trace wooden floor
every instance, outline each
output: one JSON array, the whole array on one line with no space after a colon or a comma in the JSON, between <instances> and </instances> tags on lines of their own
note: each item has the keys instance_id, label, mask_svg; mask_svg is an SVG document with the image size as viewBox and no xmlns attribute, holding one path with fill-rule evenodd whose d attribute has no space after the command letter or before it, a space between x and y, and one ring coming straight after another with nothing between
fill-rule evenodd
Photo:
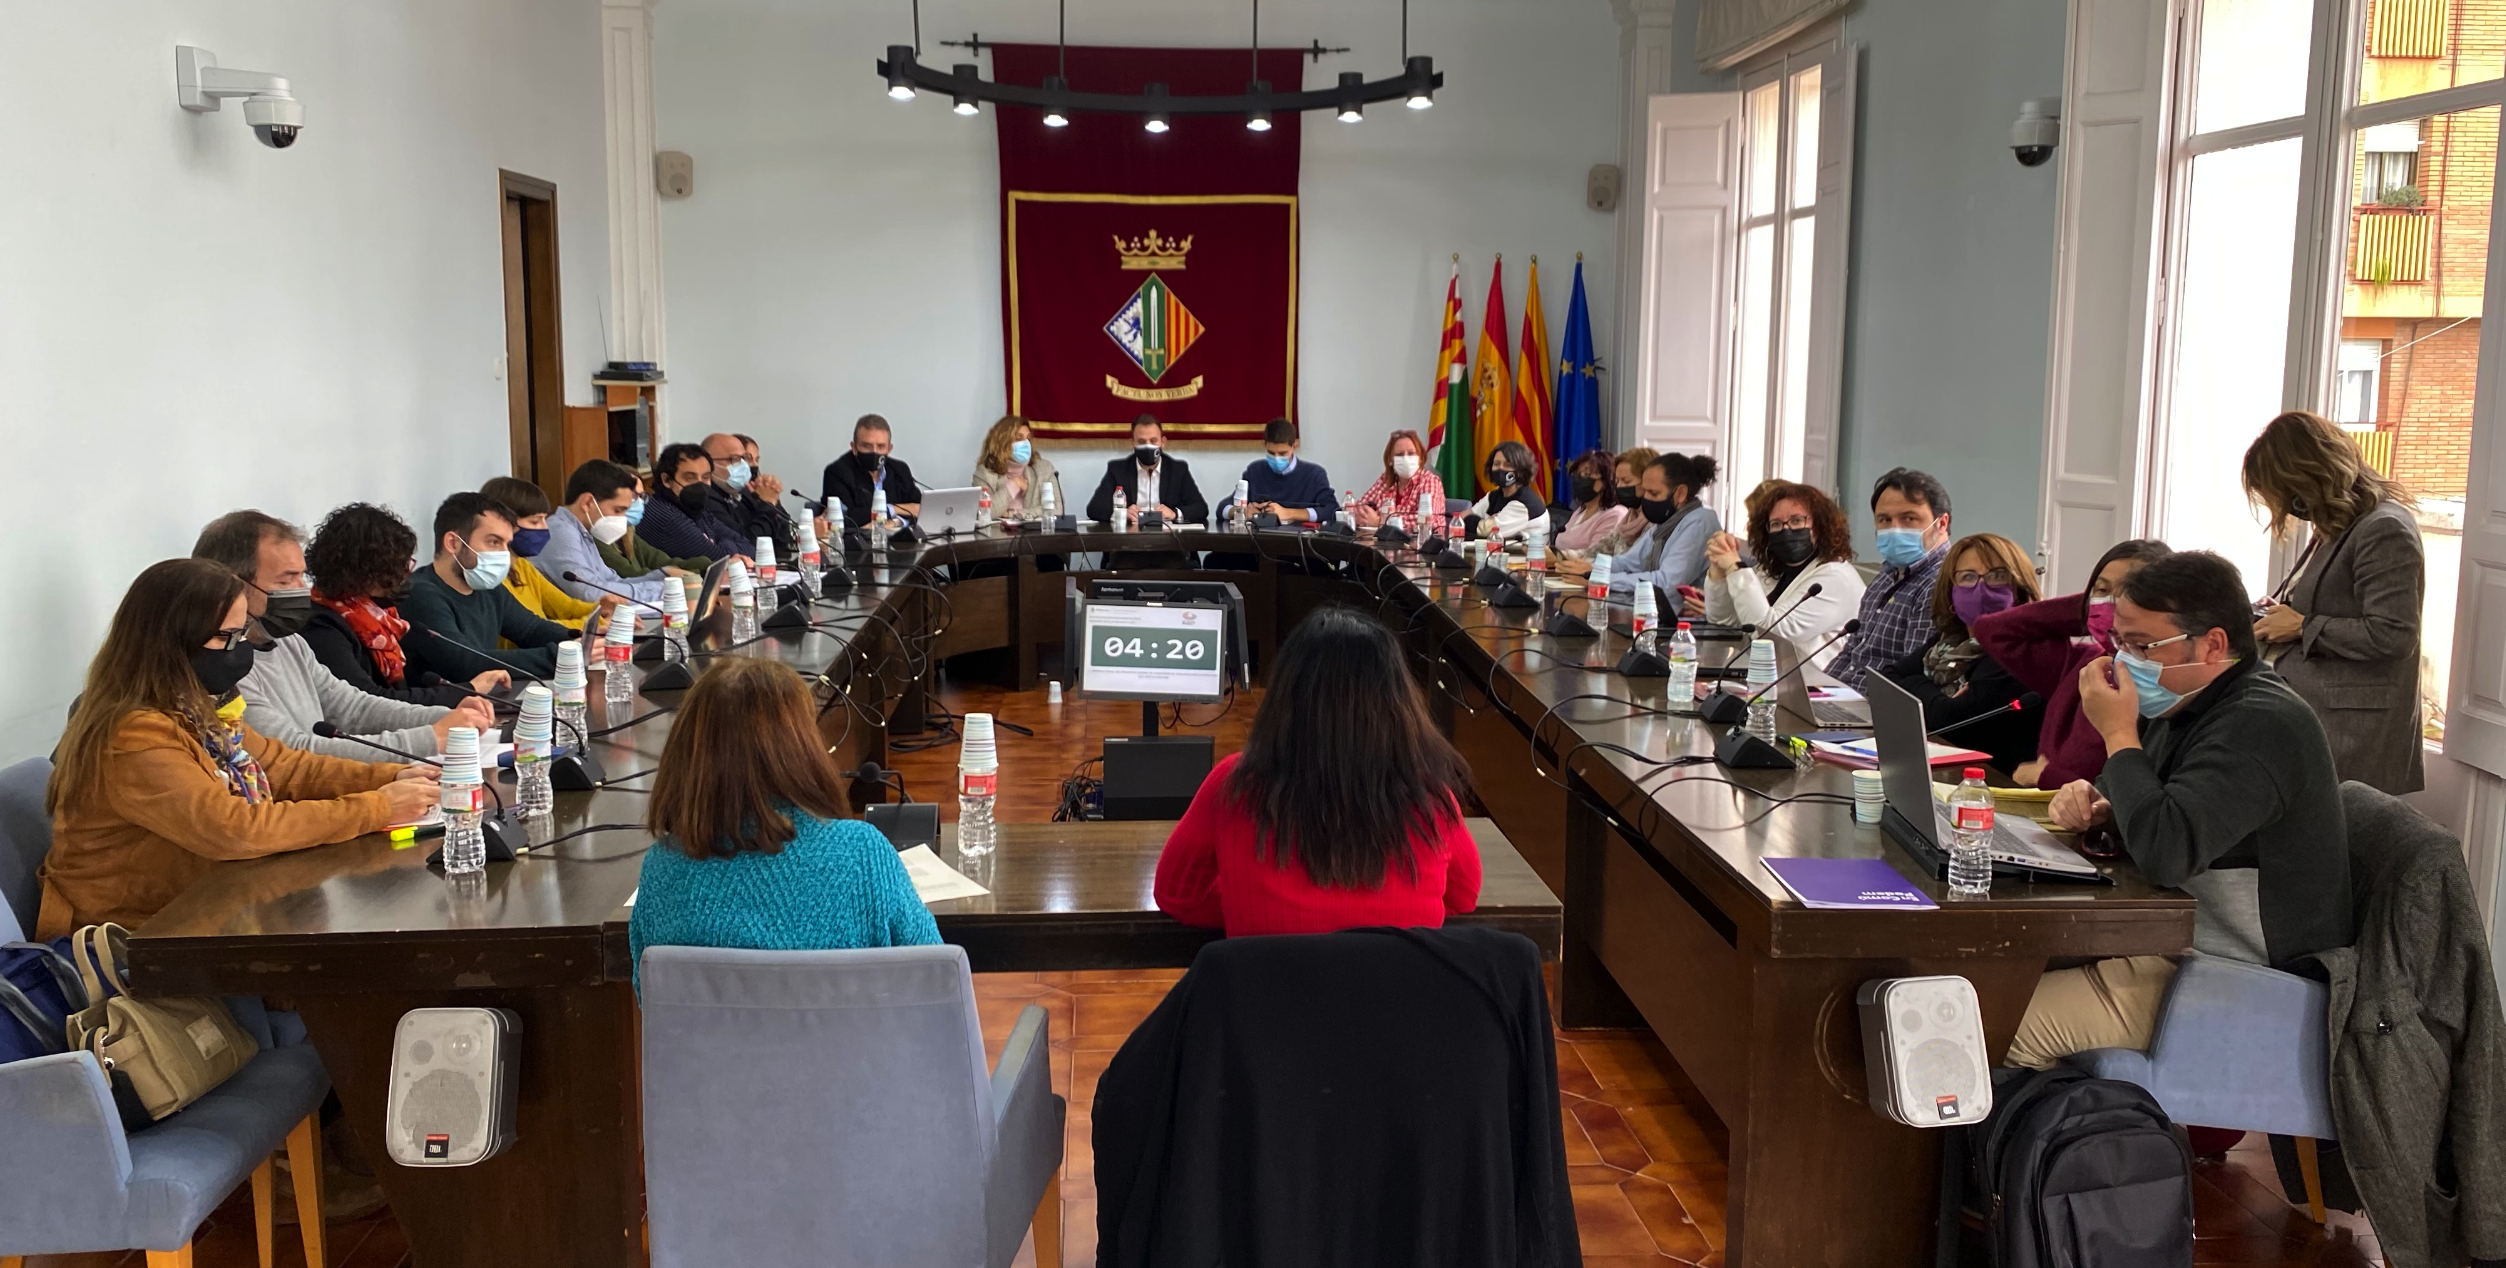
<instances>
[{"instance_id":1,"label":"wooden floor","mask_svg":"<svg viewBox=\"0 0 2506 1268\"><path fill-rule=\"evenodd\" d=\"M1640 1031L1559 1031L1556 1037L1567 1156L1585 1262L1591 1268L1662 1268L1723 1263L1725 1151L1721 1126L1694 1106L1693 1090L1652 1034ZM1065 1263L1080 1268L1093 1265L1096 1227L1089 1112L1097 1080L1113 1053L1181 972L978 974L977 995L992 1059L1025 1005L1041 1005L1051 1016L1053 1086L1071 1101L1063 1186ZM2223 1160L2196 1164L2197 1263L2367 1268L2380 1262L2362 1219L2334 1214L2331 1230L2316 1227L2281 1197L2262 1138L2252 1136ZM952 711L988 711L1036 729L1035 738L1002 734L999 816L1029 822L1050 817L1061 780L1109 734L1138 733L1137 704L1044 704L1042 691L1013 696L976 684L949 689L941 698ZM409 1262L404 1236L388 1213L331 1228L330 1259L334 1268L388 1268ZM244 1268L255 1263L248 1199L240 1191L202 1228L197 1244L199 1268ZM894 757L916 799L941 801L944 816L953 816L954 746ZM1240 747L1257 701L1246 697L1210 728L1222 755ZM31 1258L29 1268L139 1267L145 1257L135 1253ZM276 1264L302 1266L302 1254L290 1228L279 1229ZM1035 1262L1031 1243L1017 1259L1022 1268ZM1193 708L1189 720L1209 718L1216 708Z\"/></svg>"}]
</instances>

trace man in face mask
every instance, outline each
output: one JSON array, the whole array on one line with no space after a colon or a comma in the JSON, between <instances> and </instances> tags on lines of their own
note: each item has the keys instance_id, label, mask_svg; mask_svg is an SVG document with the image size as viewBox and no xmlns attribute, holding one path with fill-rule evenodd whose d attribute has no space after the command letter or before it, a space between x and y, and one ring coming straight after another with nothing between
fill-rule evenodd
<instances>
[{"instance_id":1,"label":"man in face mask","mask_svg":"<svg viewBox=\"0 0 2506 1268\"><path fill-rule=\"evenodd\" d=\"M1325 469L1300 458L1301 437L1296 423L1283 417L1267 423L1264 432L1265 457L1248 465L1242 478L1247 488L1246 504L1249 513L1275 515L1283 525L1333 520L1340 504ZM1225 520L1234 501L1232 495L1219 504L1220 519Z\"/></svg>"},{"instance_id":2,"label":"man in face mask","mask_svg":"<svg viewBox=\"0 0 2506 1268\"><path fill-rule=\"evenodd\" d=\"M1664 453L1647 465L1638 480L1638 511L1646 523L1634 540L1621 567L1614 569L1610 583L1614 595L1632 595L1635 584L1652 584L1658 590L1659 612L1702 615L1701 598L1691 600L1706 573L1705 545L1721 528L1717 513L1696 498L1697 491L1712 481L1717 466L1711 457Z\"/></svg>"},{"instance_id":3,"label":"man in face mask","mask_svg":"<svg viewBox=\"0 0 2506 1268\"><path fill-rule=\"evenodd\" d=\"M850 450L826 466L822 479L822 498L830 508L841 505L846 530L861 530L869 524L875 494L885 493L892 529L920 514L920 489L906 463L892 455L892 428L882 416L868 413L855 422Z\"/></svg>"},{"instance_id":4,"label":"man in face mask","mask_svg":"<svg viewBox=\"0 0 2506 1268\"><path fill-rule=\"evenodd\" d=\"M796 543L796 527L789 514L775 502L783 492L780 482L759 472L750 454L752 446L734 433L713 433L700 442L711 463L714 495L727 520L738 527L753 554L756 537L770 538L780 559L792 558Z\"/></svg>"},{"instance_id":5,"label":"man in face mask","mask_svg":"<svg viewBox=\"0 0 2506 1268\"><path fill-rule=\"evenodd\" d=\"M1135 526L1143 509L1157 510L1171 523L1203 524L1208 518L1208 506L1193 477L1188 462L1166 450L1166 437L1161 422L1146 413L1136 416L1129 429L1131 453L1108 461L1105 472L1085 508L1090 522L1111 523L1114 494L1119 491L1126 497L1126 521Z\"/></svg>"},{"instance_id":6,"label":"man in face mask","mask_svg":"<svg viewBox=\"0 0 2506 1268\"><path fill-rule=\"evenodd\" d=\"M253 509L220 516L203 529L192 551L193 557L220 564L247 584L245 596L253 627L249 637L259 645L240 684L246 725L287 746L366 762L381 755L348 739L315 737L312 725L326 720L343 732L424 756L439 752L445 733L454 725L493 726L486 704L468 699L455 709L407 703L359 691L322 665L299 632L312 614L301 535L294 526Z\"/></svg>"},{"instance_id":7,"label":"man in face mask","mask_svg":"<svg viewBox=\"0 0 2506 1268\"><path fill-rule=\"evenodd\" d=\"M2105 740L2108 761L2096 781L2074 781L2058 793L2049 811L2057 826L2074 831L2108 829L2151 884L2186 889L2199 900L2192 946L2201 953L2279 967L2311 953L2351 944L2353 931L2345 821L2328 741L2311 707L2257 657L2249 598L2236 566L2210 552L2192 550L2152 560L2126 577L2114 607L2115 656L2093 659L2079 674L2082 712ZM2134 957L2045 975L2010 1050L2012 1063L2044 1068L2069 1053L2100 1047L2147 1048L2175 965L2167 957Z\"/></svg>"},{"instance_id":8,"label":"man in face mask","mask_svg":"<svg viewBox=\"0 0 2506 1268\"><path fill-rule=\"evenodd\" d=\"M453 681L466 681L485 671L510 665L519 675L547 679L555 672L557 644L579 637L577 630L533 615L503 584L511 565L515 518L510 508L482 494L464 492L447 497L434 518L436 550L431 565L414 572L398 612L413 627L402 643L416 671L434 671ZM584 639L584 664L596 664L601 653L600 638ZM515 644L500 651L499 639Z\"/></svg>"},{"instance_id":9,"label":"man in face mask","mask_svg":"<svg viewBox=\"0 0 2506 1268\"><path fill-rule=\"evenodd\" d=\"M754 550L753 540L732 519L720 486L713 481L713 463L701 447L683 442L665 446L654 460L653 471L658 487L646 504L641 523L635 526L639 536L671 557L715 559L736 556L747 559Z\"/></svg>"},{"instance_id":10,"label":"man in face mask","mask_svg":"<svg viewBox=\"0 0 2506 1268\"><path fill-rule=\"evenodd\" d=\"M570 476L565 489L566 502L548 517L549 536L537 562L543 575L574 598L595 604L616 594L652 608L661 605L667 575L689 575L668 565L633 577L620 575L604 558L601 546L618 544L630 530L628 515L636 503L636 477L626 468L600 458L583 462Z\"/></svg>"},{"instance_id":11,"label":"man in face mask","mask_svg":"<svg viewBox=\"0 0 2506 1268\"><path fill-rule=\"evenodd\" d=\"M1858 690L1866 673L1898 662L1928 644L1934 631L1931 616L1933 590L1950 538L1950 498L1942 482L1924 472L1900 466L1880 476L1871 494L1877 547L1883 566L1862 594L1859 632L1849 638L1825 671L1847 686Z\"/></svg>"}]
</instances>

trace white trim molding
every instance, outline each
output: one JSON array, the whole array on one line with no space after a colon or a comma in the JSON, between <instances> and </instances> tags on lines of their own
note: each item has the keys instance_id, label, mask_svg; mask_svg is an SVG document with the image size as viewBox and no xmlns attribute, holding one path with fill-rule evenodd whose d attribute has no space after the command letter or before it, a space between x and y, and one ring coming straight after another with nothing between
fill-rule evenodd
<instances>
[{"instance_id":1,"label":"white trim molding","mask_svg":"<svg viewBox=\"0 0 2506 1268\"><path fill-rule=\"evenodd\" d=\"M1646 229L1645 191L1650 188L1647 166L1649 109L1652 97L1672 91L1677 75L1674 66L1674 22L1680 0L1610 0L1620 27L1622 118L1621 150L1622 193L1617 215L1617 319L1614 323L1614 356L1606 365L1613 409L1604 432L1614 450L1634 445L1643 411L1641 375L1635 372L1642 360L1643 287Z\"/></svg>"},{"instance_id":2,"label":"white trim molding","mask_svg":"<svg viewBox=\"0 0 2506 1268\"><path fill-rule=\"evenodd\" d=\"M610 229L609 348L614 359L666 362L659 201L653 165L657 148L654 98L652 0L603 0L601 29Z\"/></svg>"}]
</instances>

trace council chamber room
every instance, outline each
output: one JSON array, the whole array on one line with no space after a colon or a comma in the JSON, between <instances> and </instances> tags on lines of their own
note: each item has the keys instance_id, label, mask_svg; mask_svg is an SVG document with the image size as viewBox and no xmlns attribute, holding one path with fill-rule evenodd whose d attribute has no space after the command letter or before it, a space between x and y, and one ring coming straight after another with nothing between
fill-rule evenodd
<instances>
[{"instance_id":1,"label":"council chamber room","mask_svg":"<svg viewBox=\"0 0 2506 1268\"><path fill-rule=\"evenodd\" d=\"M251 0L128 0L1 12L0 397L29 468L6 578L15 672L0 677L0 1268L1039 1268L2506 1265L2506 1029L2496 923L2506 899L2506 345L2489 327L2506 0Z\"/></svg>"}]
</instances>

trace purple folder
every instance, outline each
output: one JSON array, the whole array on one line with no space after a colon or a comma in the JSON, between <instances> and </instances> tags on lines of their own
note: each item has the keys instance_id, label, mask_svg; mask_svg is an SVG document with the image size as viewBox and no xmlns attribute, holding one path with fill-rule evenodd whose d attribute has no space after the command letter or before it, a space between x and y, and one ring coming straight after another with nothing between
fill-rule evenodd
<instances>
[{"instance_id":1,"label":"purple folder","mask_svg":"<svg viewBox=\"0 0 2506 1268\"><path fill-rule=\"evenodd\" d=\"M1924 910L1935 908L1938 904L1881 858L1853 858L1773 857L1761 861L1806 907L1823 908Z\"/></svg>"}]
</instances>

